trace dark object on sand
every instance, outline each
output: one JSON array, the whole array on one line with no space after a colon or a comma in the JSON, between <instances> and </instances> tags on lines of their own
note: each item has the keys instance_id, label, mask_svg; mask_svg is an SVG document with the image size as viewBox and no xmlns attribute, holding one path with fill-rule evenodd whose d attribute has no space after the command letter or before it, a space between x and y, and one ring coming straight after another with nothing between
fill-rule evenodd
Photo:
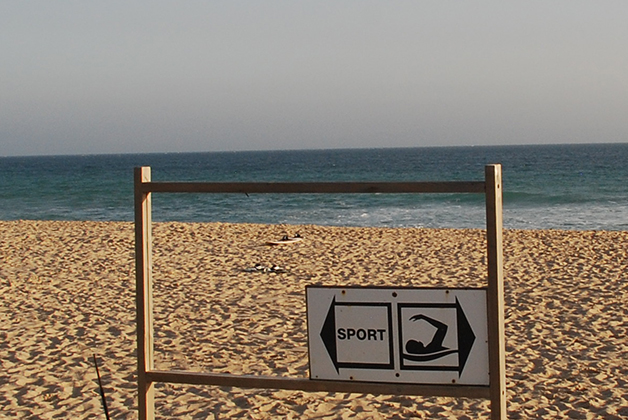
<instances>
[{"instance_id":1,"label":"dark object on sand","mask_svg":"<svg viewBox=\"0 0 628 420\"><path fill-rule=\"evenodd\" d=\"M284 235L281 240L272 241L268 241L267 240L266 245L277 245L293 243L301 241L303 239L298 233L293 237L289 237L288 235Z\"/></svg>"},{"instance_id":2,"label":"dark object on sand","mask_svg":"<svg viewBox=\"0 0 628 420\"><path fill-rule=\"evenodd\" d=\"M99 372L96 356L97 355L93 354L93 359L96 370L99 387L101 397L105 414L106 420L110 420L104 389L102 385L101 378Z\"/></svg>"}]
</instances>

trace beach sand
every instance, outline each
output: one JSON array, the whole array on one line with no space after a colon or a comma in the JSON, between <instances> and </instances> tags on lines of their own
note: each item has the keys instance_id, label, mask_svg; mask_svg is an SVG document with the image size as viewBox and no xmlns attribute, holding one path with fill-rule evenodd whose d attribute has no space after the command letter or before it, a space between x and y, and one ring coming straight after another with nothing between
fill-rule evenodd
<instances>
[{"instance_id":1,"label":"beach sand","mask_svg":"<svg viewBox=\"0 0 628 420\"><path fill-rule=\"evenodd\" d=\"M476 287L486 285L485 233L481 230L346 228L277 225L158 223L154 224L155 337L156 368L302 377L308 376L304 289L309 284ZM92 222L0 221L0 418L104 418L92 355L97 356L111 416L115 419L137 419L135 310L134 239L132 223ZM508 410L511 419L545 418L628 419L628 232L508 231L504 233ZM334 419L489 418L489 404L487 400L298 392L158 384L156 394L157 418ZM268 246L265 242L298 233L305 239L295 244ZM286 272L246 271L257 264L282 266Z\"/></svg>"}]
</instances>

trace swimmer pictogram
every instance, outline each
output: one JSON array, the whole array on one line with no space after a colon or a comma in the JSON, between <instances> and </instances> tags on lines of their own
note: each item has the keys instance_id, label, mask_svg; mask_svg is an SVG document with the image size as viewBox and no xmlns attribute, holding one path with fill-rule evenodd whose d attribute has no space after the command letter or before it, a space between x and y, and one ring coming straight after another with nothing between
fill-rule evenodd
<instances>
[{"instance_id":1,"label":"swimmer pictogram","mask_svg":"<svg viewBox=\"0 0 628 420\"><path fill-rule=\"evenodd\" d=\"M457 371L461 376L470 352L476 339L475 335L460 303L456 297L455 303L400 303L398 307L401 357L401 370L450 370ZM435 361L440 361L443 363L431 363Z\"/></svg>"},{"instance_id":2,"label":"swimmer pictogram","mask_svg":"<svg viewBox=\"0 0 628 420\"><path fill-rule=\"evenodd\" d=\"M457 352L457 350L452 350L442 344L447 333L448 327L447 325L434 319L422 314L411 316L410 320L413 321L424 320L433 326L437 328L437 330L427 345L424 345L423 342L412 339L406 342L404 357L410 360L419 361L428 361L437 359L445 356L445 355Z\"/></svg>"}]
</instances>

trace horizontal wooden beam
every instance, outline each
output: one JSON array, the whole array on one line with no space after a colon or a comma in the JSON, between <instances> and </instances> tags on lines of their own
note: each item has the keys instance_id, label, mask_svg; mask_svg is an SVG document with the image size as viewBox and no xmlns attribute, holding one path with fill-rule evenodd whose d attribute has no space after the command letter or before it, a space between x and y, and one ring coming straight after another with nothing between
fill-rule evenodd
<instances>
[{"instance_id":1,"label":"horizontal wooden beam","mask_svg":"<svg viewBox=\"0 0 628 420\"><path fill-rule=\"evenodd\" d=\"M146 375L147 379L153 382L172 383L198 385L208 385L247 388L294 390L309 392L327 392L360 393L380 395L401 395L457 397L482 398L490 398L490 386L450 385L436 385L389 383L377 383L346 381L313 380L304 378L270 377L264 376L223 374L180 371L147 371Z\"/></svg>"},{"instance_id":2,"label":"horizontal wooden beam","mask_svg":"<svg viewBox=\"0 0 628 420\"><path fill-rule=\"evenodd\" d=\"M157 192L166 193L240 193L244 194L255 193L320 193L324 194L339 193L485 193L485 182L480 181L472 182L304 182L293 183L289 182L220 182L216 183L202 182L149 182L143 183L139 186L143 193Z\"/></svg>"}]
</instances>

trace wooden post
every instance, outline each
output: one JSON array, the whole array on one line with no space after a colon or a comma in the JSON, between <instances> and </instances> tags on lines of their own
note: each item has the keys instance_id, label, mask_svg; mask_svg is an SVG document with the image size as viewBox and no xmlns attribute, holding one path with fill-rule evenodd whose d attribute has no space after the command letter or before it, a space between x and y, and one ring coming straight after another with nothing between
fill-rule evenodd
<instances>
[{"instance_id":1,"label":"wooden post","mask_svg":"<svg viewBox=\"0 0 628 420\"><path fill-rule=\"evenodd\" d=\"M152 237L151 194L143 191L142 183L151 181L150 167L142 167L134 169L135 232L136 284L137 347L138 363L138 404L139 420L151 420L155 418L154 407L154 387L152 381L147 378L146 372L154 370L153 335L153 309L152 286Z\"/></svg>"},{"instance_id":2,"label":"wooden post","mask_svg":"<svg viewBox=\"0 0 628 420\"><path fill-rule=\"evenodd\" d=\"M503 261L503 245L502 183L501 164L485 166L486 203L487 221L487 249L488 283L487 298L488 314L489 355L490 398L491 402L491 420L501 420L507 418L506 403L505 352L504 300Z\"/></svg>"}]
</instances>

